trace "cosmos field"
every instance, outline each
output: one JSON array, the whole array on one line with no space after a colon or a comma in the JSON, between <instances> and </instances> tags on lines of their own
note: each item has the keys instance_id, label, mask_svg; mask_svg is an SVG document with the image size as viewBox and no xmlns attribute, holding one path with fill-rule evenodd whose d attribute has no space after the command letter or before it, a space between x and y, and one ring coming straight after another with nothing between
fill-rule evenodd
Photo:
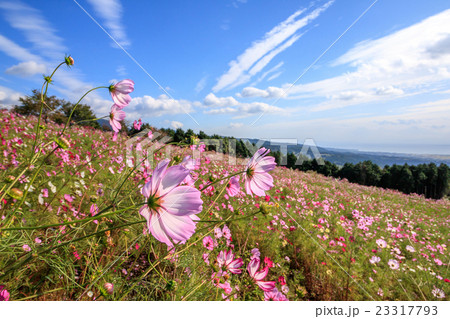
<instances>
[{"instance_id":1,"label":"cosmos field","mask_svg":"<svg viewBox=\"0 0 450 319\"><path fill-rule=\"evenodd\" d=\"M361 186L311 173L306 173L274 166L269 155L260 149L252 159L236 159L206 151L198 141L192 145L167 145L159 143L150 132L129 146L127 136L75 125L66 128L63 140L60 134L65 127L51 122L41 124L39 142L34 145L38 118L21 116L4 109L0 113L1 136L0 191L0 297L5 300L449 300L448 237L450 201L437 201L384 189Z\"/></svg>"}]
</instances>

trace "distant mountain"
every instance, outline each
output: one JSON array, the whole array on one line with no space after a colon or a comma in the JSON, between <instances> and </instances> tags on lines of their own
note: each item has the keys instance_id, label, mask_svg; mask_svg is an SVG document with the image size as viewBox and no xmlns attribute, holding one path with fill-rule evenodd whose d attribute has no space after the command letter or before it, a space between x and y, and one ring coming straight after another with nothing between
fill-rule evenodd
<instances>
[{"instance_id":1,"label":"distant mountain","mask_svg":"<svg viewBox=\"0 0 450 319\"><path fill-rule=\"evenodd\" d=\"M382 167L386 165L391 165L395 164L402 165L406 163L409 165L416 165L421 164L434 163L438 165L442 163L446 164L450 166L450 156L442 155L402 154L404 153L374 152L354 150L318 147L317 147L322 158L330 162L341 166L347 163L352 163L354 164L368 160ZM303 148L303 144L298 144L296 145L288 145L287 147L288 153L294 153L297 157ZM268 140L261 146L276 151L280 151L280 145L272 145ZM241 139L255 143L259 141L256 139ZM314 158L314 157L310 148L307 153L310 158Z\"/></svg>"},{"instance_id":2,"label":"distant mountain","mask_svg":"<svg viewBox=\"0 0 450 319\"><path fill-rule=\"evenodd\" d=\"M111 124L110 126L109 120L104 119L101 119L97 120L97 121L100 126L101 127L105 127L105 126L109 128L110 129L112 129Z\"/></svg>"}]
</instances>

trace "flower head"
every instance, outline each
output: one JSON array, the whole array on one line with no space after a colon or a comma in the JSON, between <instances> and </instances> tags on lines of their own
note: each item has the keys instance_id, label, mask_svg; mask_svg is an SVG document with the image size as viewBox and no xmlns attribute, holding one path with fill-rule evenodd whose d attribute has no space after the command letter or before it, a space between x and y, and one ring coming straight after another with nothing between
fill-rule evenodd
<instances>
[{"instance_id":1,"label":"flower head","mask_svg":"<svg viewBox=\"0 0 450 319\"><path fill-rule=\"evenodd\" d=\"M273 186L273 178L268 172L274 169L276 165L275 158L271 156L265 156L271 151L264 148L261 148L256 152L247 164L246 171L244 176L244 180L246 191L248 195L254 194L258 196L265 196L265 191L270 190Z\"/></svg>"},{"instance_id":2,"label":"flower head","mask_svg":"<svg viewBox=\"0 0 450 319\"><path fill-rule=\"evenodd\" d=\"M389 267L394 270L400 269L399 268L400 266L398 261L393 259L390 259L388 262Z\"/></svg>"},{"instance_id":3,"label":"flower head","mask_svg":"<svg viewBox=\"0 0 450 319\"><path fill-rule=\"evenodd\" d=\"M214 248L214 243L213 239L209 236L205 236L207 237L203 238L203 246L207 249L212 251Z\"/></svg>"},{"instance_id":4,"label":"flower head","mask_svg":"<svg viewBox=\"0 0 450 319\"><path fill-rule=\"evenodd\" d=\"M228 195L231 197L233 197L239 194L240 190L239 180L239 176L235 176L231 178L227 185L227 186L226 190Z\"/></svg>"},{"instance_id":5,"label":"flower head","mask_svg":"<svg viewBox=\"0 0 450 319\"><path fill-rule=\"evenodd\" d=\"M109 121L112 128L114 132L119 132L121 128L121 124L120 121L124 120L124 119L126 116L125 112L120 109L117 104L114 104L111 108L110 119Z\"/></svg>"},{"instance_id":6,"label":"flower head","mask_svg":"<svg viewBox=\"0 0 450 319\"><path fill-rule=\"evenodd\" d=\"M9 301L10 296L9 292L6 289L5 290L3 285L0 285L0 301Z\"/></svg>"},{"instance_id":7,"label":"flower head","mask_svg":"<svg viewBox=\"0 0 450 319\"><path fill-rule=\"evenodd\" d=\"M234 274L238 274L242 273L242 269L239 269L243 266L243 262L242 258L240 258L234 259L234 254L231 250L227 252L226 250L220 252L217 258L217 261L219 265L219 267L223 267L223 266L227 268L227 270Z\"/></svg>"},{"instance_id":8,"label":"flower head","mask_svg":"<svg viewBox=\"0 0 450 319\"><path fill-rule=\"evenodd\" d=\"M130 80L131 79L127 79L119 82L115 84L110 86L109 89L110 92L113 100L119 109L121 109L125 107L130 103L132 98L128 94L134 91L134 81Z\"/></svg>"},{"instance_id":9,"label":"flower head","mask_svg":"<svg viewBox=\"0 0 450 319\"><path fill-rule=\"evenodd\" d=\"M139 212L147 221L147 228L155 238L171 247L173 246L172 241L176 243L183 243L187 240L194 234L196 225L195 221L199 219L195 214L201 212L203 202L200 197L201 193L195 188L187 186L179 186L189 173L189 170L180 165L168 167L170 160L167 159L160 162L156 167L148 183L146 183L142 189L142 193L148 202L141 208Z\"/></svg>"},{"instance_id":10,"label":"flower head","mask_svg":"<svg viewBox=\"0 0 450 319\"><path fill-rule=\"evenodd\" d=\"M273 281L263 281L263 279L267 276L269 268L267 266L262 269L263 270L257 271L260 267L260 259L258 258L253 258L250 262L247 267L247 269L252 279L254 279L257 285L264 291L270 291L274 289L275 287L275 282Z\"/></svg>"},{"instance_id":11,"label":"flower head","mask_svg":"<svg viewBox=\"0 0 450 319\"><path fill-rule=\"evenodd\" d=\"M134 129L139 131L141 129L142 125L142 121L140 118L137 122L136 119L133 124Z\"/></svg>"}]
</instances>

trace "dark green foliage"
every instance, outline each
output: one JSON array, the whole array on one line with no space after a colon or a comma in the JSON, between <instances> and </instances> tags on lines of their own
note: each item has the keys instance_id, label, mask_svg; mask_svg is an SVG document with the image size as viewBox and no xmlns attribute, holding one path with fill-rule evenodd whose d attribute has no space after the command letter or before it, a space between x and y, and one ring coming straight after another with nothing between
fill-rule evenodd
<instances>
[{"instance_id":1,"label":"dark green foliage","mask_svg":"<svg viewBox=\"0 0 450 319\"><path fill-rule=\"evenodd\" d=\"M341 168L326 160L324 165L319 165L316 159L311 160L302 158L298 160L294 153L287 153L287 159L278 151L270 154L275 157L277 164L303 171L314 171L326 176L330 176L343 179L347 179L350 182L370 186L374 186L398 190L407 194L414 193L422 195L428 198L439 199L449 194L450 190L449 184L450 180L450 168L445 164L442 163L438 168L434 163L411 166L406 163L402 166L395 164L391 166L387 165L382 169L377 165L370 161L366 161L355 164L349 163L345 163ZM280 164L283 158L285 164Z\"/></svg>"},{"instance_id":2,"label":"dark green foliage","mask_svg":"<svg viewBox=\"0 0 450 319\"><path fill-rule=\"evenodd\" d=\"M55 96L46 96L44 99L44 103L43 108L41 102L41 95L37 89L32 90L32 95L19 98L20 103L22 104L14 106L13 110L18 113L25 116L30 115L38 116L42 107L42 117L44 121L51 120L59 124L66 123L75 104L58 98ZM89 105L83 104L79 104L72 115L71 121L76 122L84 121L79 125L90 126L96 128L101 128L97 121L92 121L96 117Z\"/></svg>"}]
</instances>

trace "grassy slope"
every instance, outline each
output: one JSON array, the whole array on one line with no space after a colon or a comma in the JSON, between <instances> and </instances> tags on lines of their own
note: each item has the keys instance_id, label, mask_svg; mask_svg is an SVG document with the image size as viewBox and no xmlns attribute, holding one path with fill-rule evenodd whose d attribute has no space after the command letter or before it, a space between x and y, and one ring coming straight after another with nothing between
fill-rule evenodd
<instances>
[{"instance_id":1,"label":"grassy slope","mask_svg":"<svg viewBox=\"0 0 450 319\"><path fill-rule=\"evenodd\" d=\"M221 184L207 189L203 193L204 209L200 216L203 221L246 217L264 207L265 213L227 223L232 232L232 242L220 237L213 251L206 250L201 244L204 236L213 235L214 223L199 223L195 235L173 255L167 255L167 247L153 238L142 234L143 219L134 205L143 201L138 189L143 185L144 172L127 168L124 154L125 136L112 143L110 133L75 127L69 130L70 147L69 151L59 150L44 160L51 147L44 151L42 157L16 187L23 190L38 170L33 188L20 210L18 202L8 197L0 210L0 216L4 216L2 227L26 227L73 221L91 216L90 210L95 199L100 210L113 205L107 212L121 211L94 221L81 222L74 225L33 230L19 230L2 231L0 237L0 283L6 286L14 299L89 300L88 291L93 291L95 298L130 299L206 300L228 298L240 300L262 300L264 296L244 270L242 275L228 274L233 293L226 295L211 283L211 276L219 270L215 260L220 250L231 250L248 265L253 247L259 247L262 262L267 256L273 263L266 280L276 281L283 275L289 288L287 297L292 300L369 300L373 299L434 300L439 288L448 296L448 235L450 203L444 200L433 201L392 191L356 185L315 174L277 168L272 172L275 186L264 199L243 195L227 198ZM10 175L16 176L25 167L33 137L35 119L15 117L3 111L0 115L2 142L0 148L3 158L0 173L1 180ZM227 155L215 162L215 153L202 153L202 167L192 175L197 179L196 187L203 185L211 178L217 178L243 169L242 160L237 160L241 165L230 165ZM49 122L45 131L45 140L51 140L61 128ZM115 283L114 295L101 294L104 282ZM390 259L400 261L399 269L393 270L387 265ZM188 154L192 151L170 147L171 154ZM385 239L388 247L378 248L376 239ZM166 147L154 157L156 162L163 157ZM380 262L371 265L369 258L380 256ZM29 245L31 252L24 251L23 245ZM44 188L48 190L49 196L43 197ZM43 161L42 171L35 169ZM206 253L209 264L201 256Z\"/></svg>"}]
</instances>

